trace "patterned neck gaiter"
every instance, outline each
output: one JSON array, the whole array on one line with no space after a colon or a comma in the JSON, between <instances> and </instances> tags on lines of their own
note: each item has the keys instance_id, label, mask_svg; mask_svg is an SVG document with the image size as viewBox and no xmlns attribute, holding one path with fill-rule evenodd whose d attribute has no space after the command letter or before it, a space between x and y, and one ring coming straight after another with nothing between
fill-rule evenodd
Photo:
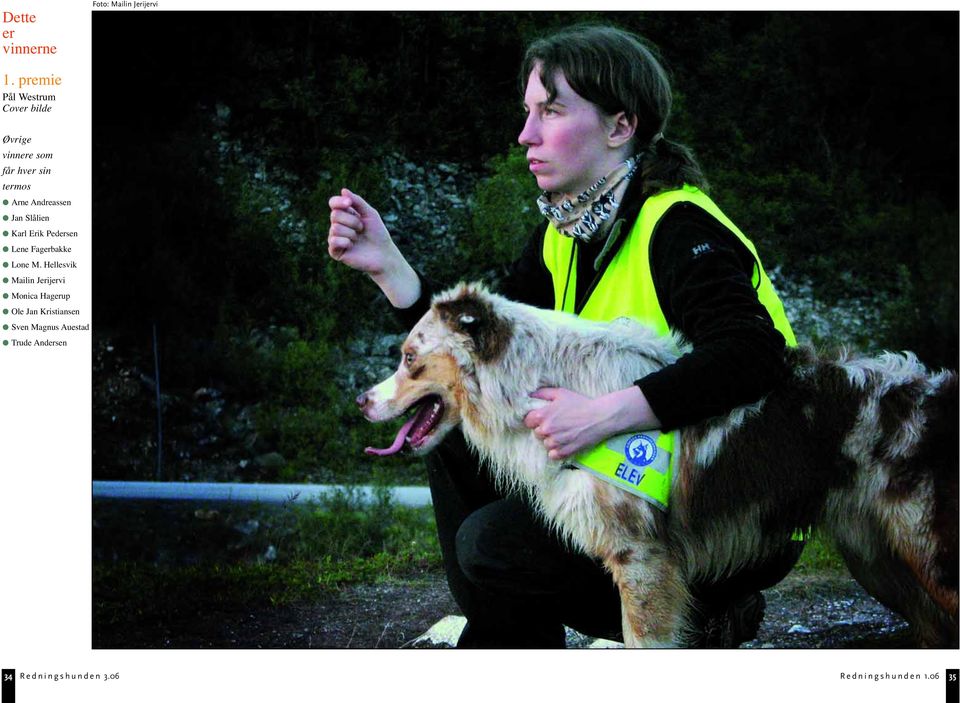
<instances>
[{"instance_id":1,"label":"patterned neck gaiter","mask_svg":"<svg viewBox=\"0 0 960 703\"><path fill-rule=\"evenodd\" d=\"M605 223L611 219L620 205L615 194L618 190L622 193L625 188L621 189L637 172L638 159L631 157L578 196L575 200L564 198L562 194L544 191L537 201L541 214L547 218L560 233L586 243L601 239L607 231Z\"/></svg>"}]
</instances>

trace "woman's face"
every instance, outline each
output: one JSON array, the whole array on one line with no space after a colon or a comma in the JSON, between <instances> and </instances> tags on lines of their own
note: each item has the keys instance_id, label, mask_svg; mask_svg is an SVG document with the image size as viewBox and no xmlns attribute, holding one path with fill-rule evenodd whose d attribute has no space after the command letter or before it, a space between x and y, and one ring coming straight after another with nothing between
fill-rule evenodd
<instances>
[{"instance_id":1,"label":"woman's face","mask_svg":"<svg viewBox=\"0 0 960 703\"><path fill-rule=\"evenodd\" d=\"M622 159L620 152L609 143L612 121L603 115L597 107L580 96L570 87L562 72L558 72L555 77L557 96L552 102L548 102L548 93L539 78L539 64L531 71L524 97L524 108L527 114L523 129L518 137L519 143L527 148L527 158L539 188L546 191L577 195L615 168Z\"/></svg>"}]
</instances>

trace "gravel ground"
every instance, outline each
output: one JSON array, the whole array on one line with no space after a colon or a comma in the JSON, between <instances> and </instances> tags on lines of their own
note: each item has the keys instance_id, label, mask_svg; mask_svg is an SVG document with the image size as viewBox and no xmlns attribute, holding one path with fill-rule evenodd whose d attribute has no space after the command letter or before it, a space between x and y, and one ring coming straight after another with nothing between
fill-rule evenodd
<instances>
[{"instance_id":1,"label":"gravel ground","mask_svg":"<svg viewBox=\"0 0 960 703\"><path fill-rule=\"evenodd\" d=\"M228 609L198 613L182 621L146 622L117 632L95 632L95 648L353 648L448 647L448 642L412 642L442 618L459 612L439 574L413 580L347 588L320 602L262 609L256 612L239 612ZM809 576L791 575L775 588L767 591L767 613L757 639L742 646L746 648L911 648L906 623L869 597L853 580L844 576ZM589 647L594 641L569 630L568 646Z\"/></svg>"}]
</instances>

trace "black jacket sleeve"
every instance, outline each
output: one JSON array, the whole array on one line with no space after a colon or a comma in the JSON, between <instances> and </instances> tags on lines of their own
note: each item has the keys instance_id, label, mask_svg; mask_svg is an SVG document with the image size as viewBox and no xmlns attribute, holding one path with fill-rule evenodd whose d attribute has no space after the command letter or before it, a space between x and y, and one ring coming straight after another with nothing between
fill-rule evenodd
<instances>
[{"instance_id":1,"label":"black jacket sleeve","mask_svg":"<svg viewBox=\"0 0 960 703\"><path fill-rule=\"evenodd\" d=\"M674 364L636 382L665 429L688 425L757 400L770 391L785 374L783 335L776 330L766 309L759 301L751 279L756 261L752 254L734 234L697 206L683 202L673 207L662 218L651 245L651 267L660 304L669 325L690 343L693 349Z\"/></svg>"},{"instance_id":2,"label":"black jacket sleeve","mask_svg":"<svg viewBox=\"0 0 960 703\"><path fill-rule=\"evenodd\" d=\"M552 278L543 261L542 249L547 222L543 222L534 229L521 255L513 264L501 285L501 293L512 300L543 308L554 308L554 298Z\"/></svg>"}]
</instances>

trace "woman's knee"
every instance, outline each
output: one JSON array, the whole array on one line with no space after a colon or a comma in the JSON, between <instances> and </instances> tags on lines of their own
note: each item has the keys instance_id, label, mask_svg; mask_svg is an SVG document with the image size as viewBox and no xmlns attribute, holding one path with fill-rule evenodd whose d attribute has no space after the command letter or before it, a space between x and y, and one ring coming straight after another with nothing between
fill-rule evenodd
<instances>
[{"instance_id":1,"label":"woman's knee","mask_svg":"<svg viewBox=\"0 0 960 703\"><path fill-rule=\"evenodd\" d=\"M506 499L493 502L471 513L460 526L456 535L456 555L460 568L470 581L479 586L490 589L511 589L517 586L517 580L527 578L533 566L529 552L532 546L540 540L539 530L520 505L510 500Z\"/></svg>"},{"instance_id":2,"label":"woman's knee","mask_svg":"<svg viewBox=\"0 0 960 703\"><path fill-rule=\"evenodd\" d=\"M457 531L455 541L457 561L463 574L475 585L484 586L495 577L498 570L499 555L500 550L496 547L497 527L491 524L489 517L483 508L469 515L462 523Z\"/></svg>"}]
</instances>

